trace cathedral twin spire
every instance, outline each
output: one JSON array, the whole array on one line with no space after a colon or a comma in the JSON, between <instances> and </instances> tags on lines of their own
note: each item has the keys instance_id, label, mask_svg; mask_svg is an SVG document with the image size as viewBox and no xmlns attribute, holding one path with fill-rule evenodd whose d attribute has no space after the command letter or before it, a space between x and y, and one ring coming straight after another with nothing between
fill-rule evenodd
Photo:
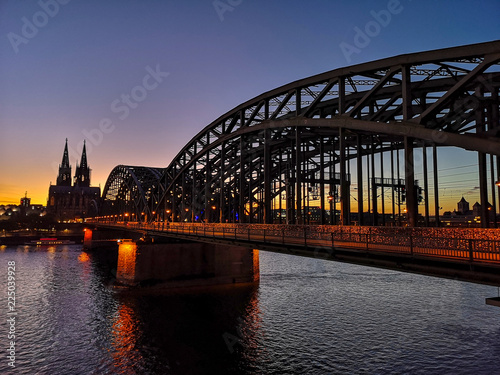
<instances>
[{"instance_id":1,"label":"cathedral twin spire","mask_svg":"<svg viewBox=\"0 0 500 375\"><path fill-rule=\"evenodd\" d=\"M68 139L66 138L65 148L64 151L61 167L66 168L71 168L69 162L69 161L68 143Z\"/></svg>"},{"instance_id":2,"label":"cathedral twin spire","mask_svg":"<svg viewBox=\"0 0 500 375\"><path fill-rule=\"evenodd\" d=\"M59 173L57 179L57 186L71 186L71 167L69 161L68 144L66 139L65 149L64 150L62 162L59 166Z\"/></svg>"},{"instance_id":3,"label":"cathedral twin spire","mask_svg":"<svg viewBox=\"0 0 500 375\"><path fill-rule=\"evenodd\" d=\"M90 185L90 169L88 166L87 160L85 140L84 139L84 143L81 158L80 165L77 164L74 179L74 186L89 187ZM66 139L65 147L63 155L62 162L59 166L59 174L57 178L57 186L71 186L71 166L69 160L68 144L68 140Z\"/></svg>"}]
</instances>

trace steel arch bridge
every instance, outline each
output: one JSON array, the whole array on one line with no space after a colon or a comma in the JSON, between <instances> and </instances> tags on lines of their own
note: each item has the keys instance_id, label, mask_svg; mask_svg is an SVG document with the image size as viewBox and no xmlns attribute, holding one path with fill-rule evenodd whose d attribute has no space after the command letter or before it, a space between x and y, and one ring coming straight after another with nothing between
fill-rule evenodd
<instances>
[{"instance_id":1,"label":"steel arch bridge","mask_svg":"<svg viewBox=\"0 0 500 375\"><path fill-rule=\"evenodd\" d=\"M168 221L309 224L314 216L318 224L338 223L351 224L354 217L357 224L384 224L386 204L380 191L390 190L393 217L401 213L402 201L406 205L408 225L418 226L418 202L424 201L424 224L429 225L430 212L427 150L432 149L434 191L439 192L437 149L441 147L456 147L477 152L483 227L488 225L487 197L493 198L493 218L496 214L495 199L497 195L494 182L500 179L500 125L499 121L500 41L484 43L404 55L338 69L296 81L259 95L227 112L200 131L177 155L165 169L124 166L118 166L110 174L103 193L102 215L144 214L151 221ZM414 150L423 148L423 187L415 179ZM439 225L439 193L434 195L435 224ZM340 216L337 220L336 204L340 204ZM354 212L350 207L353 203L358 207ZM486 166L490 157L490 172Z\"/></svg>"},{"instance_id":2,"label":"steel arch bridge","mask_svg":"<svg viewBox=\"0 0 500 375\"><path fill-rule=\"evenodd\" d=\"M160 168L138 167L119 165L113 169L108 178L103 191L103 204L101 210L102 214L130 215L143 220L151 219L153 209L151 209L153 202L158 201L158 195L161 190L159 183L163 170Z\"/></svg>"}]
</instances>

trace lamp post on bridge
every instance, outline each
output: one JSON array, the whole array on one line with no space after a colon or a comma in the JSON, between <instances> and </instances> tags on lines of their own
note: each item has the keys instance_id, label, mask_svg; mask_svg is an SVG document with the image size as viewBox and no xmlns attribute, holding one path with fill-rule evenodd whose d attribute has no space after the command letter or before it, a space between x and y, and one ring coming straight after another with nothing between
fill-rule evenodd
<instances>
[{"instance_id":1,"label":"lamp post on bridge","mask_svg":"<svg viewBox=\"0 0 500 375\"><path fill-rule=\"evenodd\" d=\"M498 206L498 212L495 212L494 222L494 227L497 227L497 214L500 214L500 180L495 181L495 185L498 189L498 197L499 201ZM500 178L500 157L496 159L498 160L497 164L498 174L498 178ZM493 192L493 198L495 195L494 190ZM491 202L493 203L494 206L495 204L495 202Z\"/></svg>"},{"instance_id":2,"label":"lamp post on bridge","mask_svg":"<svg viewBox=\"0 0 500 375\"><path fill-rule=\"evenodd\" d=\"M334 216L333 207L334 199L334 195L330 191L328 198L328 199L330 206L330 225L333 225L334 223L334 219L333 214Z\"/></svg>"},{"instance_id":3,"label":"lamp post on bridge","mask_svg":"<svg viewBox=\"0 0 500 375\"><path fill-rule=\"evenodd\" d=\"M216 205L212 205L211 208L213 212L210 216L214 218L214 220L212 221L211 219L210 222L215 222L217 221L215 220L217 207Z\"/></svg>"}]
</instances>

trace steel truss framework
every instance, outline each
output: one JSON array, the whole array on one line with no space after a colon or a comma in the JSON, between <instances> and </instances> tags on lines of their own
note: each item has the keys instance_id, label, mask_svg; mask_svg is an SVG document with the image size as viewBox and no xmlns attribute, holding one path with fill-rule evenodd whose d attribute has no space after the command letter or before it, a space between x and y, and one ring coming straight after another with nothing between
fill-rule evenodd
<instances>
[{"instance_id":1,"label":"steel truss framework","mask_svg":"<svg viewBox=\"0 0 500 375\"><path fill-rule=\"evenodd\" d=\"M340 203L340 224L351 224L351 201L363 202L365 193L369 198L366 203L357 204L357 224L384 224L386 215L379 216L378 207L385 208L384 196L377 198L377 189L390 189L392 194L392 213L396 213L395 202L400 206L402 189L405 193L408 225L417 226L417 186L414 177L414 149L423 148L425 223L429 223L427 152L432 147L435 193L439 190L437 174L437 147L453 146L478 152L482 224L488 225L488 191L495 198L495 188L487 184L486 158L491 157L491 182L496 181L500 172L500 126L499 121L500 41L485 43L405 55L338 69L293 82L258 96L234 108L204 128L181 150L167 168L162 170L140 167L117 166L110 174L104 190L103 214L121 214L133 208L137 214L144 212L150 220L306 224L310 221L311 200L316 199L320 210L318 221L322 224L336 223L336 201ZM434 208L438 225L439 211L438 194L435 194ZM390 158L390 171L384 171L384 158ZM368 223L363 212L371 212ZM350 180L354 180L358 188L354 190ZM404 190L401 185L400 178L404 179Z\"/></svg>"},{"instance_id":2,"label":"steel truss framework","mask_svg":"<svg viewBox=\"0 0 500 375\"><path fill-rule=\"evenodd\" d=\"M159 181L164 169L159 168L138 167L119 165L113 169L108 178L103 191L103 195L104 201L101 209L101 213L117 215L128 215L145 220L151 219L153 210L154 202L158 201L161 190L159 185Z\"/></svg>"}]
</instances>

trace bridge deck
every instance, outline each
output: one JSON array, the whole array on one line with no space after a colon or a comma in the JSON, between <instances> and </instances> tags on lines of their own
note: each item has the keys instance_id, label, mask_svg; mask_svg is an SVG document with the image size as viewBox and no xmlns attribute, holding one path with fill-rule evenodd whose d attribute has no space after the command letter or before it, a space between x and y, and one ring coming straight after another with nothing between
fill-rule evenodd
<instances>
[{"instance_id":1,"label":"bridge deck","mask_svg":"<svg viewBox=\"0 0 500 375\"><path fill-rule=\"evenodd\" d=\"M415 236L414 232L390 228L368 228L366 233L352 231L356 227L344 228L345 232L339 232L339 227L319 226L303 226L243 224L205 224L177 223L168 225L161 223L112 222L93 223L100 227L131 230L159 237L173 237L191 241L221 243L250 247L258 249L373 266L449 278L500 286L500 241L495 236L491 239L491 233L498 235L497 231L488 233L490 238L469 238L461 236L450 237L442 236Z\"/></svg>"}]
</instances>

